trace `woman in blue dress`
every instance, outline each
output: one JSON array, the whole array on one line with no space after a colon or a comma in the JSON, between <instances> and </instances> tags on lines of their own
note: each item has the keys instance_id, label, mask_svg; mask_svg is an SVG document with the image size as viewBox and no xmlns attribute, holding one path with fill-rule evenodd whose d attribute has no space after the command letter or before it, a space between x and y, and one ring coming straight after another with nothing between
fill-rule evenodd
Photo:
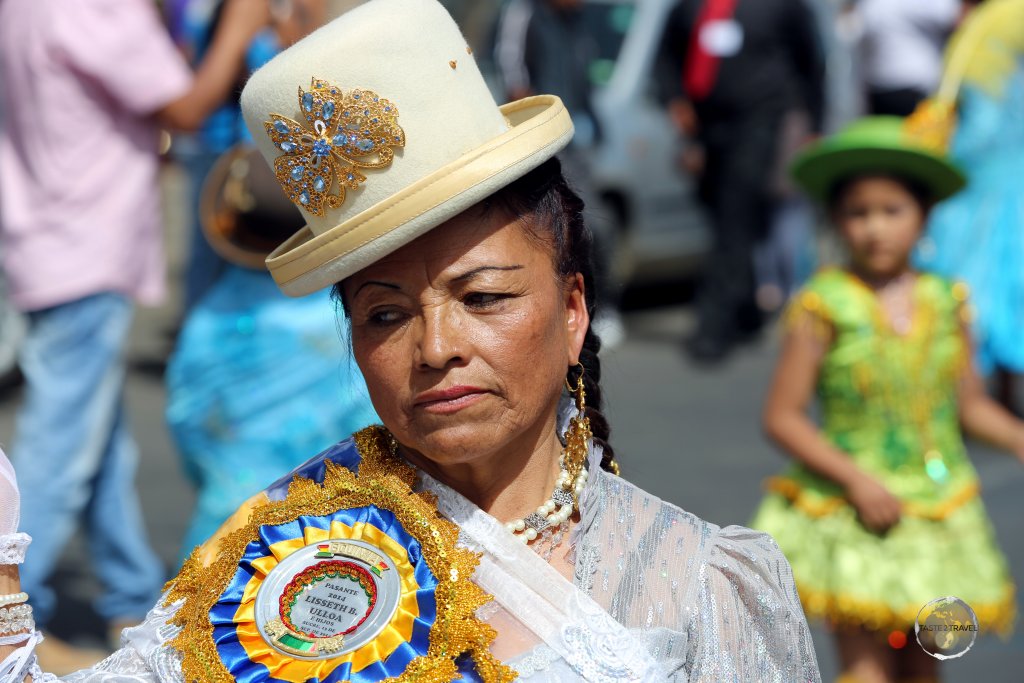
<instances>
[{"instance_id":1,"label":"woman in blue dress","mask_svg":"<svg viewBox=\"0 0 1024 683\"><path fill-rule=\"evenodd\" d=\"M955 102L958 118L950 144L950 155L970 178L966 189L935 208L917 258L919 267L968 283L976 306L974 328L978 366L984 373L1024 373L1024 346L1019 342L1024 334L1024 195L1020 192L1024 166L1024 37L1018 28L1024 24L1024 3L1020 0L998 0L981 4L966 20L950 44L945 79L937 101Z\"/></svg>"}]
</instances>

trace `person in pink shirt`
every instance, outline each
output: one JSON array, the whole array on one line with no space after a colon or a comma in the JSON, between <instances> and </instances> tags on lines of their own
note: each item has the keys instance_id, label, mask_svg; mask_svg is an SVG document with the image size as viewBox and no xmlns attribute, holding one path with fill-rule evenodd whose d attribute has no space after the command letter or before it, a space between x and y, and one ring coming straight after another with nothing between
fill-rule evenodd
<instances>
[{"instance_id":1,"label":"person in pink shirt","mask_svg":"<svg viewBox=\"0 0 1024 683\"><path fill-rule=\"evenodd\" d=\"M90 559L104 588L96 609L113 627L141 620L161 588L165 572L147 541L133 481L138 450L129 429L122 398L125 369L123 355L134 303L156 304L164 294L164 268L158 199L158 126L194 130L235 86L250 39L269 19L265 0L227 0L224 19L205 60L193 75L170 39L151 0L11 0L0 2L0 77L4 126L0 135L0 256L11 302L28 316L29 329L19 360L27 385L11 453L22 489L24 530L35 539L21 575L38 623L43 627L55 610L55 596L45 582L82 516L89 531ZM78 669L84 662L77 654L50 637L51 671Z\"/></svg>"}]
</instances>

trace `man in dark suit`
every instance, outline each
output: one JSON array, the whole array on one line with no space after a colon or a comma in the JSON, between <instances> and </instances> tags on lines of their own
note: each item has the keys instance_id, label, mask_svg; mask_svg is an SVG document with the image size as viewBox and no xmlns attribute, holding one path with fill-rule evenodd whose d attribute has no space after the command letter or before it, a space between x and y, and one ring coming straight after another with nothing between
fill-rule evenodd
<instances>
[{"instance_id":1,"label":"man in dark suit","mask_svg":"<svg viewBox=\"0 0 1024 683\"><path fill-rule=\"evenodd\" d=\"M780 124L786 112L800 106L808 112L816 133L822 122L824 63L815 16L802 0L681 0L669 16L663 40L663 92L678 128L696 145L687 152L688 168L699 175L700 196L709 213L715 233L714 245L698 295L698 329L686 346L696 360L709 362L723 359L742 336L760 328L761 316L754 301L753 248L765 234L771 209L770 182L776 158Z\"/></svg>"}]
</instances>

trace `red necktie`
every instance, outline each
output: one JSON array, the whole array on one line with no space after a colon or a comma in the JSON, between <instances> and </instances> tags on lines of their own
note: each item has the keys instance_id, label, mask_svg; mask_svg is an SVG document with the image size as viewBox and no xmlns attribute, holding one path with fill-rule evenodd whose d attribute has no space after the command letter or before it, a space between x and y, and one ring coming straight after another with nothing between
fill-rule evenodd
<instances>
[{"instance_id":1,"label":"red necktie","mask_svg":"<svg viewBox=\"0 0 1024 683\"><path fill-rule=\"evenodd\" d=\"M691 101L704 100L710 95L718 73L719 57L707 51L701 41L701 35L705 28L713 22L729 20L733 17L738 0L705 0L699 12L690 40L686 62L683 71L683 80L684 92Z\"/></svg>"}]
</instances>

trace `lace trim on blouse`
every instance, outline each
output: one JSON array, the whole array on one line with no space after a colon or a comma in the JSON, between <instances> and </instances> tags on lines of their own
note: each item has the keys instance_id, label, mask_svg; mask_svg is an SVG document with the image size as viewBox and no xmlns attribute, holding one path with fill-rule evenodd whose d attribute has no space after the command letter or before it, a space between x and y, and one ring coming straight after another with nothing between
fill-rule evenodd
<instances>
[{"instance_id":1,"label":"lace trim on blouse","mask_svg":"<svg viewBox=\"0 0 1024 683\"><path fill-rule=\"evenodd\" d=\"M0 535L0 565L4 565L23 564L26 551L31 542L31 538L27 533L18 532L10 534Z\"/></svg>"}]
</instances>

